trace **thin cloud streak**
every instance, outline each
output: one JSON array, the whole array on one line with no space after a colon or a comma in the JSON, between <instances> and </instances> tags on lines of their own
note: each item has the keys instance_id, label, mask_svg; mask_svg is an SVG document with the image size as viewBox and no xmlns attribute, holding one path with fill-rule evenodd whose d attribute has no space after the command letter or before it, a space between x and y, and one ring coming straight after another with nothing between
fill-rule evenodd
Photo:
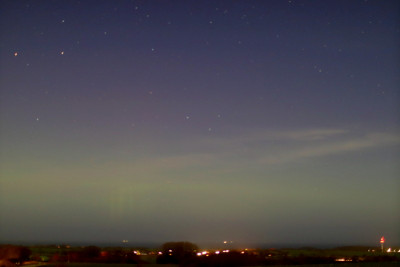
<instances>
[{"instance_id":1,"label":"thin cloud streak","mask_svg":"<svg viewBox=\"0 0 400 267\"><path fill-rule=\"evenodd\" d=\"M242 134L236 135L229 138L208 138L203 140L205 145L222 146L237 145L247 143L257 142L264 141L303 141L322 140L326 139L330 137L339 136L347 133L350 131L343 129L328 129L319 128L315 129L307 129L288 131L267 131L265 130L249 132Z\"/></svg>"},{"instance_id":2,"label":"thin cloud streak","mask_svg":"<svg viewBox=\"0 0 400 267\"><path fill-rule=\"evenodd\" d=\"M272 165L279 165L290 164L307 160L320 158L333 155L340 155L362 151L378 149L390 146L398 146L400 142L400 136L392 133L366 133L362 137L344 129L311 129L298 131L268 132L253 133L246 135L234 136L230 138L222 138L187 140L179 145L187 147L184 151L171 155L164 156L157 154L149 155L145 158L120 160L116 161L112 160L103 163L101 167L104 179L110 176L124 180L131 179L138 181L162 181L172 179L184 180L189 177L202 177L209 176L211 172L216 178L226 172L234 172L249 168ZM91 176L92 170L84 167L78 172L83 176Z\"/></svg>"},{"instance_id":3,"label":"thin cloud streak","mask_svg":"<svg viewBox=\"0 0 400 267\"><path fill-rule=\"evenodd\" d=\"M352 153L369 149L375 149L387 146L395 146L400 144L400 139L399 135L391 133L365 133L362 137L344 129L307 129L305 130L250 133L246 135L234 136L230 138L214 138L205 140L191 141L188 151L179 155L160 157L159 156L142 159L134 164L133 168L142 172L159 173L168 170L175 170L200 167L205 168L214 167L221 170L225 168L231 169L242 168L249 165L260 164L280 164L291 163L308 159L341 154Z\"/></svg>"},{"instance_id":4,"label":"thin cloud streak","mask_svg":"<svg viewBox=\"0 0 400 267\"><path fill-rule=\"evenodd\" d=\"M366 149L375 148L391 145L400 145L400 139L397 135L378 133L372 133L360 138L352 138L351 140L337 141L314 145L310 145L306 147L295 149L274 155L264 157L260 159L259 163L272 164L279 164L312 158L321 157L338 154L361 151Z\"/></svg>"}]
</instances>

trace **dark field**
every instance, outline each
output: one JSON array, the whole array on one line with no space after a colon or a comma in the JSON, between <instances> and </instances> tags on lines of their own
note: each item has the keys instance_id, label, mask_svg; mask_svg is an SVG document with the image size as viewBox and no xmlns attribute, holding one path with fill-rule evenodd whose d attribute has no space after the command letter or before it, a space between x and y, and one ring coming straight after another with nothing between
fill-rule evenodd
<instances>
[{"instance_id":1,"label":"dark field","mask_svg":"<svg viewBox=\"0 0 400 267\"><path fill-rule=\"evenodd\" d=\"M337 266L341 267L352 266L372 267L377 266L400 266L400 254L398 248L394 248L396 252L382 252L377 248L358 246L352 246L327 249L310 248L254 249L249 248L243 249L203 249L190 242L168 242L157 248L131 247L109 247L87 246L54 245L26 246L0 245L0 267L25 266L72 267L94 267L163 266L215 267L220 266L295 266Z\"/></svg>"},{"instance_id":2,"label":"dark field","mask_svg":"<svg viewBox=\"0 0 400 267\"><path fill-rule=\"evenodd\" d=\"M100 264L96 263L92 264L82 263L70 263L65 265L49 264L45 266L52 267L63 267L61 266L68 267L138 267L142 266L151 267L177 267L181 265L175 264L145 264L147 265L139 264ZM389 267L400 266L400 262L387 262L383 263L379 262L377 263L354 263L330 264L316 264L296 265L294 266L309 267L326 267L330 266L347 267ZM275 265L273 266L288 267L293 267L293 265ZM256 267L262 267L260 266L253 266ZM242 267L247 267L246 265Z\"/></svg>"}]
</instances>

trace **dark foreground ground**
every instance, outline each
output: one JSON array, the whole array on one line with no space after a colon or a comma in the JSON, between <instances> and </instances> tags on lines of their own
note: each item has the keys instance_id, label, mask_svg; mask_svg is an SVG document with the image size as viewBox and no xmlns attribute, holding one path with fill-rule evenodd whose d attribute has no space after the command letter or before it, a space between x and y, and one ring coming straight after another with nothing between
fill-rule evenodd
<instances>
[{"instance_id":1,"label":"dark foreground ground","mask_svg":"<svg viewBox=\"0 0 400 267\"><path fill-rule=\"evenodd\" d=\"M168 242L157 248L80 246L58 245L23 246L7 245L0 245L0 267L30 266L63 267L154 267L169 267L186 266L190 267L245 266L290 266L317 267L321 266L348 267L385 267L400 266L400 248L393 248L391 252L382 252L379 248L361 247L340 247L332 249L303 248L297 249L290 248L284 249L252 249L248 248L238 249L201 249L189 242Z\"/></svg>"},{"instance_id":2,"label":"dark foreground ground","mask_svg":"<svg viewBox=\"0 0 400 267\"><path fill-rule=\"evenodd\" d=\"M52 267L62 266L69 267L140 267L144 266L149 267L178 267L181 265L175 264L145 264L147 265L139 264L99 264L93 263L95 264L75 263L71 263L64 265L50 264L45 266ZM381 263L345 263L336 265L328 264L317 264L295 265L274 265L281 267L291 267L295 266L302 267L328 267L332 266L345 267L389 267L400 266L400 263L392 262ZM266 267L264 266L256 266L254 267ZM247 267L246 265L242 267Z\"/></svg>"}]
</instances>

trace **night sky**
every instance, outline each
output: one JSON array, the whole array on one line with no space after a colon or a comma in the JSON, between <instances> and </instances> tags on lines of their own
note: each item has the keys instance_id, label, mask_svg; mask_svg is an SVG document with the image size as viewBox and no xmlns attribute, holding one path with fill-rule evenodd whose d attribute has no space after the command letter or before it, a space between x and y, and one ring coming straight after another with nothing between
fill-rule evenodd
<instances>
[{"instance_id":1,"label":"night sky","mask_svg":"<svg viewBox=\"0 0 400 267\"><path fill-rule=\"evenodd\" d=\"M120 242L124 239L134 242L156 242L186 240L194 242L220 242L230 240L240 243L295 244L370 244L379 246L379 238L384 235L388 245L400 243L400 178L399 91L400 79L400 1L205 1L25 1L3 0L0 5L0 151L0 241L9 242Z\"/></svg>"}]
</instances>

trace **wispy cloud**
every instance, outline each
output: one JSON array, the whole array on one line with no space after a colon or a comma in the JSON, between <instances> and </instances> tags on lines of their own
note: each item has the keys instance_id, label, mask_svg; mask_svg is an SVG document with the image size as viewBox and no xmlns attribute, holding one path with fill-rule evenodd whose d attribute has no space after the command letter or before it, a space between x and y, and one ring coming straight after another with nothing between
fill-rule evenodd
<instances>
[{"instance_id":1,"label":"wispy cloud","mask_svg":"<svg viewBox=\"0 0 400 267\"><path fill-rule=\"evenodd\" d=\"M400 136L394 133L356 133L343 129L308 129L295 131L255 132L233 136L229 138L213 138L189 140L179 144L187 149L174 154L166 153L162 155L154 154L132 161L107 162L107 166L114 171L116 176L127 177L135 177L135 179L162 179L176 174L178 178L182 175L195 175L195 172L211 172L220 173L226 171L233 171L257 165L263 166L268 165L290 164L311 159L316 159L328 156L345 154L382 148L388 146L395 146L400 144ZM116 164L121 167L113 166Z\"/></svg>"},{"instance_id":2,"label":"wispy cloud","mask_svg":"<svg viewBox=\"0 0 400 267\"><path fill-rule=\"evenodd\" d=\"M267 133L267 138L280 139L300 140L322 140L330 137L344 134L348 132L347 130L341 129L306 129L308 130L289 131L273 132L268 135Z\"/></svg>"},{"instance_id":3,"label":"wispy cloud","mask_svg":"<svg viewBox=\"0 0 400 267\"><path fill-rule=\"evenodd\" d=\"M368 149L391 145L400 145L400 137L392 134L372 133L361 137L353 137L346 140L332 141L329 140L326 142L314 144L309 144L302 147L284 151L273 155L267 155L259 159L261 163L272 164L277 164L291 162L311 158L321 157L330 155L361 151Z\"/></svg>"},{"instance_id":4,"label":"wispy cloud","mask_svg":"<svg viewBox=\"0 0 400 267\"><path fill-rule=\"evenodd\" d=\"M263 141L302 141L323 140L332 137L348 133L348 130L342 129L303 129L299 130L291 130L278 131L264 130L248 132L240 134L235 135L230 137L218 138L216 137L204 139L204 145L220 146L233 145L239 145L247 143L251 143Z\"/></svg>"},{"instance_id":5,"label":"wispy cloud","mask_svg":"<svg viewBox=\"0 0 400 267\"><path fill-rule=\"evenodd\" d=\"M214 151L222 157L235 153L244 161L247 155L254 161L264 164L279 164L297 161L312 158L353 152L382 147L389 145L396 145L400 144L400 136L395 133L357 133L344 129L300 129L302 130L284 131L266 131L254 132L228 138L220 139L207 139L208 145L213 147Z\"/></svg>"}]
</instances>

